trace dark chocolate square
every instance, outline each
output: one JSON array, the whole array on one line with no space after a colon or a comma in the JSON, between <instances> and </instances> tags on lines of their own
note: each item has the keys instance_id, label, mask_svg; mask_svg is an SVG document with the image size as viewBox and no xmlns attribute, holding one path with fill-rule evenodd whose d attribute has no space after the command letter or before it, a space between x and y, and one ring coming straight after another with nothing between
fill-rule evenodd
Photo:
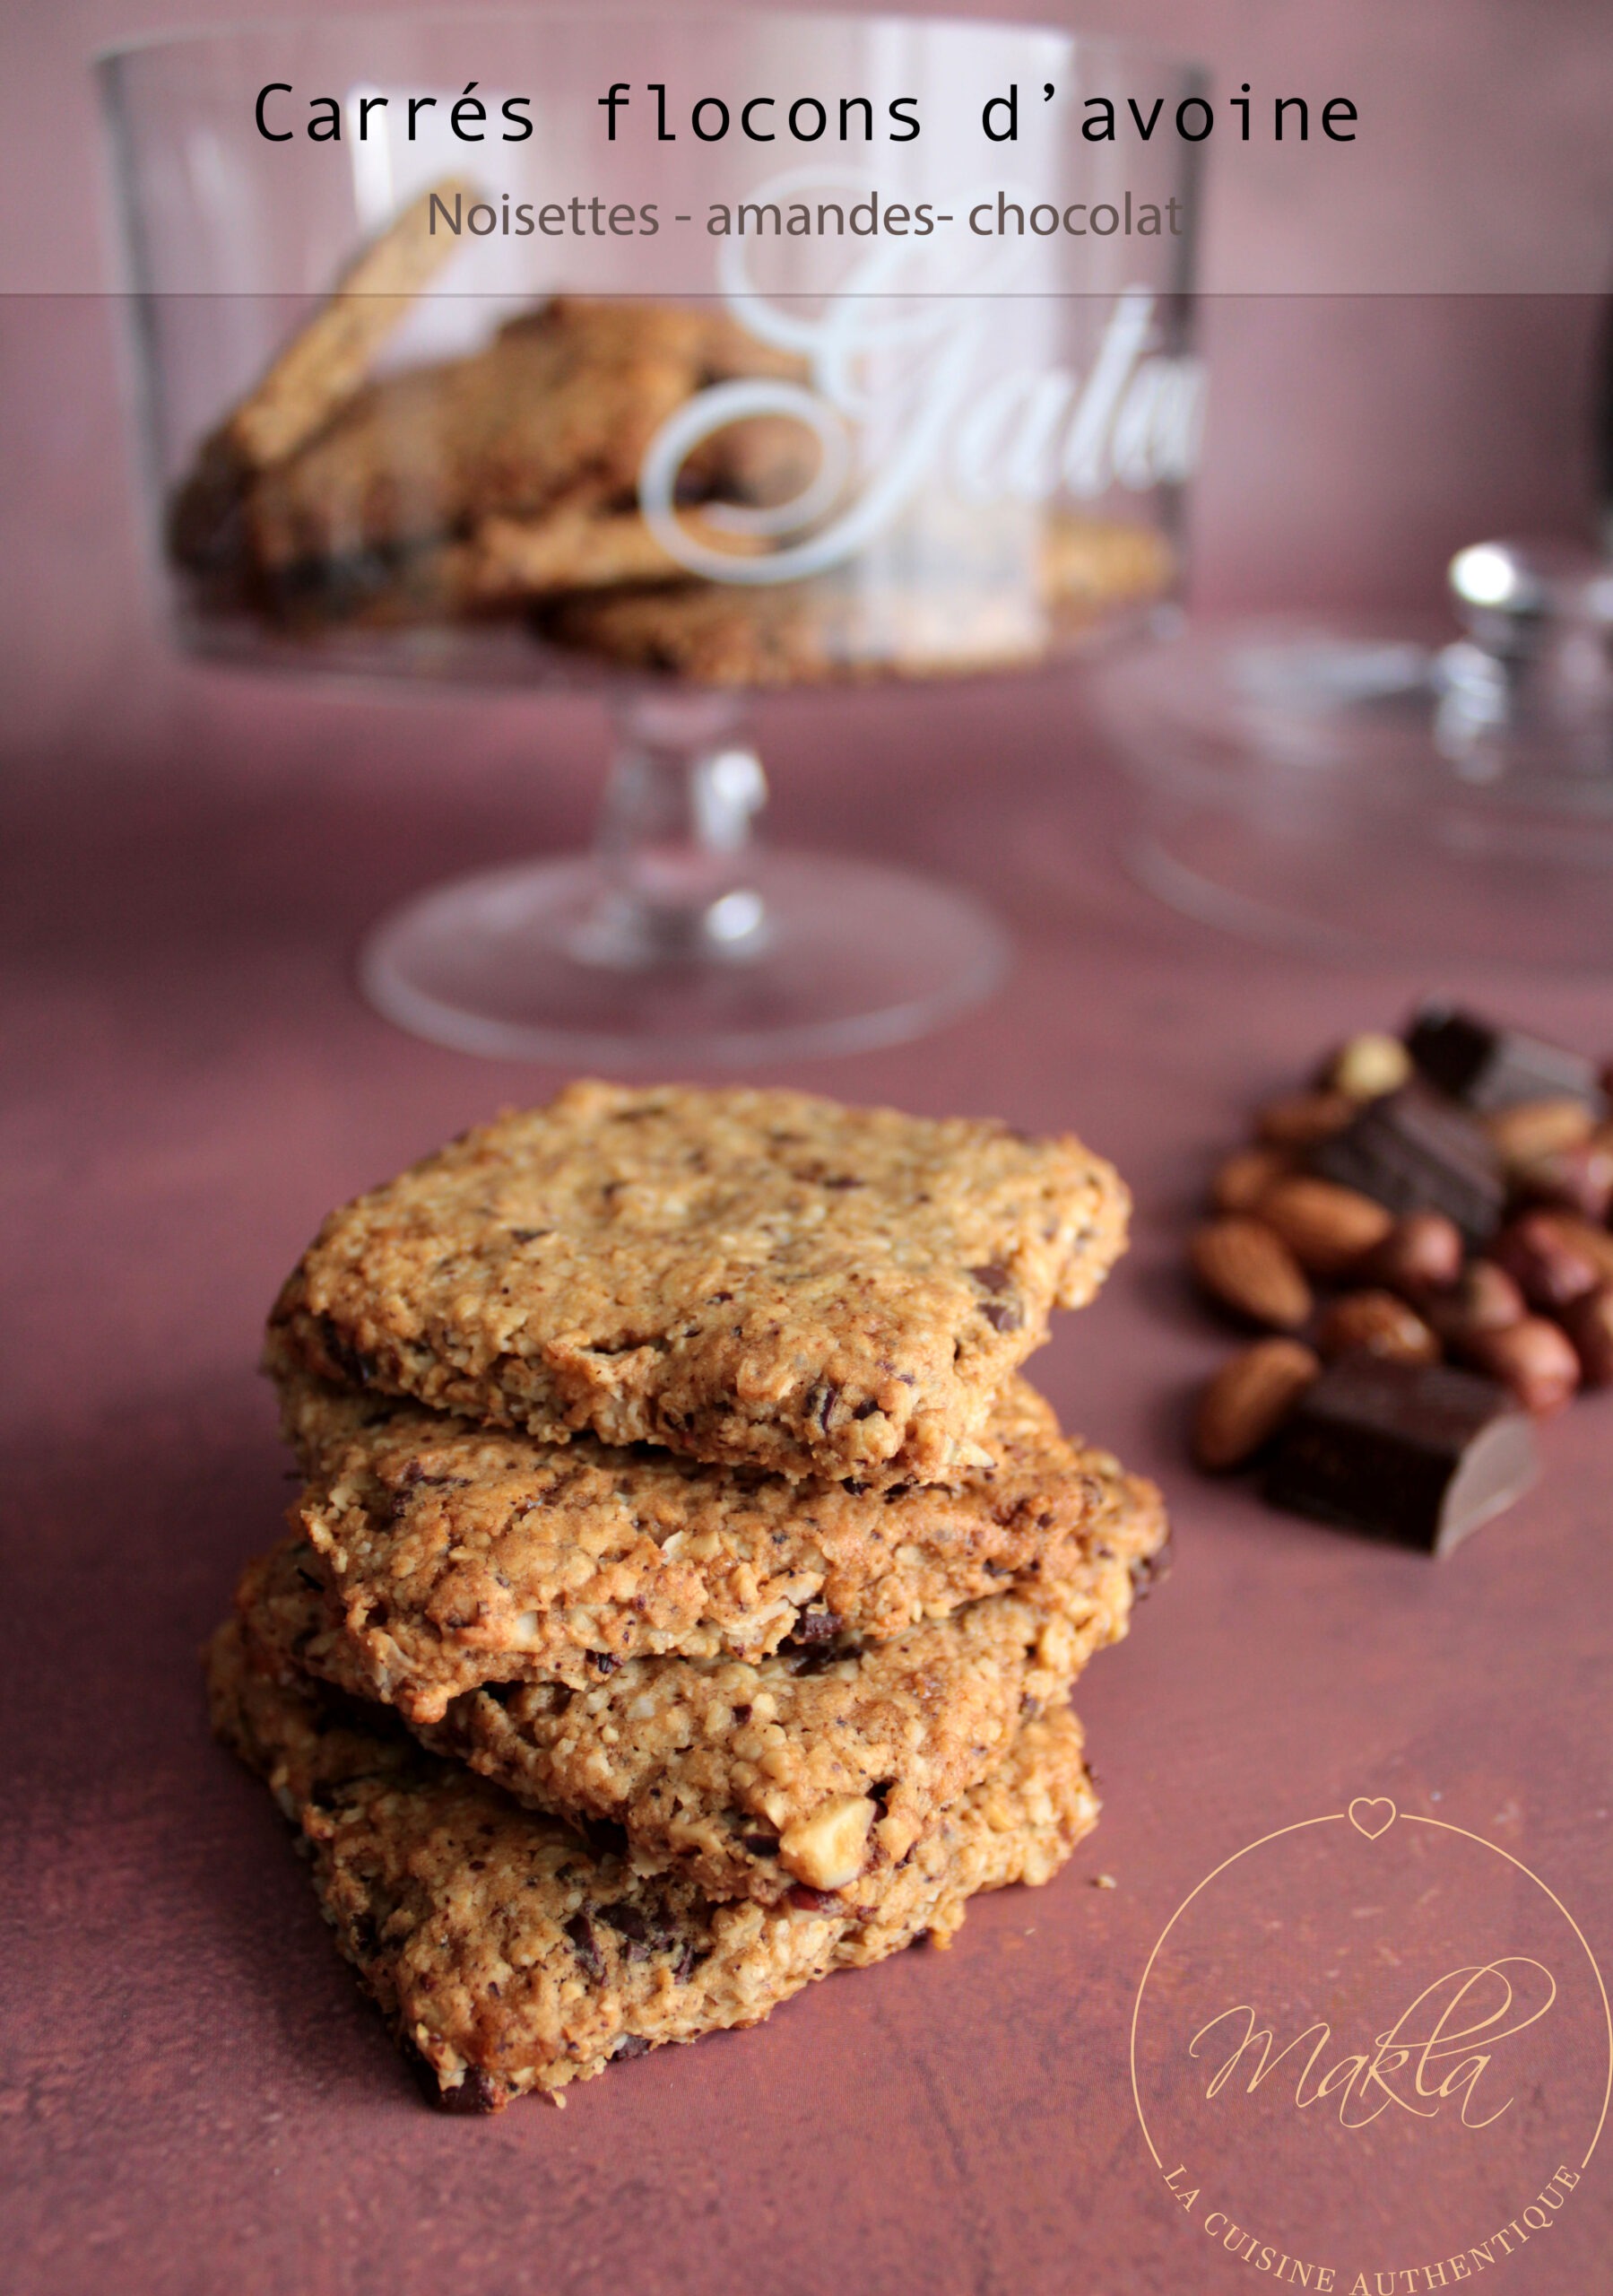
<instances>
[{"instance_id":1,"label":"dark chocolate square","mask_svg":"<svg viewBox=\"0 0 1613 2296\"><path fill-rule=\"evenodd\" d=\"M1416 1081L1368 1105L1346 1128L1312 1149L1308 1163L1314 1173L1372 1197L1397 1215L1435 1209L1451 1216L1470 1247L1482 1247L1500 1225L1505 1196L1503 1177L1495 1147L1474 1117L1426 1084Z\"/></svg>"},{"instance_id":2,"label":"dark chocolate square","mask_svg":"<svg viewBox=\"0 0 1613 2296\"><path fill-rule=\"evenodd\" d=\"M1521 1031L1497 1026L1470 1013L1432 1002L1419 1009L1404 1039L1418 1070L1431 1083L1475 1109L1487 1112L1538 1099L1568 1097L1581 1101L1600 1118L1608 1106L1594 1065L1583 1057Z\"/></svg>"},{"instance_id":3,"label":"dark chocolate square","mask_svg":"<svg viewBox=\"0 0 1613 2296\"><path fill-rule=\"evenodd\" d=\"M1539 1472L1531 1421L1504 1387L1485 1378L1445 1364L1412 1365L1357 1354L1336 1361L1310 1387L1281 1436L1266 1478L1265 1494L1272 1503L1321 1520L1366 1532L1426 1552L1442 1554L1523 1493Z\"/></svg>"}]
</instances>

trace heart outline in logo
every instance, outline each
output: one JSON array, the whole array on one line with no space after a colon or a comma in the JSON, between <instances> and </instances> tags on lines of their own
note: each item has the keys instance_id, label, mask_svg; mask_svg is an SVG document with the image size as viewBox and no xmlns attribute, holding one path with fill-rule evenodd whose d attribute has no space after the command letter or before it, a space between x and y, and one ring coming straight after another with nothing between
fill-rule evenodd
<instances>
[{"instance_id":1,"label":"heart outline in logo","mask_svg":"<svg viewBox=\"0 0 1613 2296\"><path fill-rule=\"evenodd\" d=\"M1367 1840L1375 1840L1386 1831L1398 1814L1395 1804L1387 1796L1357 1797L1349 1804L1347 1813L1350 1822Z\"/></svg>"}]
</instances>

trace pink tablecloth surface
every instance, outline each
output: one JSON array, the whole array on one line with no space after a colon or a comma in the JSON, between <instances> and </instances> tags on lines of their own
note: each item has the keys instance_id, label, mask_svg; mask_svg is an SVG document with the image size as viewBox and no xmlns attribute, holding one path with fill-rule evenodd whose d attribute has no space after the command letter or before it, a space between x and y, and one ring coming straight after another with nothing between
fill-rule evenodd
<instances>
[{"instance_id":1,"label":"pink tablecloth surface","mask_svg":"<svg viewBox=\"0 0 1613 2296\"><path fill-rule=\"evenodd\" d=\"M269 1797L207 1738L195 1655L244 1557L273 1538L288 1488L255 1349L272 1291L326 1207L504 1103L544 1097L557 1074L479 1063L411 1041L369 1013L351 986L356 936L397 895L452 868L577 837L600 732L584 703L352 705L197 675L158 745L91 770L66 756L21 776L4 797L4 1111L5 1847L0 1860L0 2280L28 2292L488 2292L1010 2291L1149 2296L1240 2285L1247 2271L1194 2247L1139 2136L1125 2068L1130 2005L1151 1943L1172 1909L1218 1859L1269 1828L1362 1793L1442 1806L1547 1874L1613 1963L1608 1886L1610 1401L1582 1403L1547 1431L1548 1478L1517 1511L1440 1566L1283 1518L1184 1465L1184 1396L1227 1345L1184 1294L1178 1254L1206 1165L1258 1102L1353 1026L1394 1022L1427 977L1401 965L1336 971L1213 937L1153 906L1120 872L1115 787L1065 682L782 704L766 720L781 835L906 857L974 882L1012 918L1019 970L994 1004L929 1042L791 1071L790 1082L927 1111L995 1111L1028 1128L1073 1126L1118 1160L1138 1196L1136 1246L1097 1308L1062 1325L1037 1370L1063 1415L1164 1483L1178 1524L1175 1572L1080 1692L1106 1806L1099 1831L1055 1886L980 1903L954 1948L830 1981L756 2030L620 2066L559 2113L533 2102L488 2124L429 2115L337 1958ZM1613 2222L1593 2171L1552 2232L1508 2262L1506 2287L1554 2296L1601 2284ZM1571 1040L1613 1047L1613 987L1465 976L1453 985Z\"/></svg>"}]
</instances>

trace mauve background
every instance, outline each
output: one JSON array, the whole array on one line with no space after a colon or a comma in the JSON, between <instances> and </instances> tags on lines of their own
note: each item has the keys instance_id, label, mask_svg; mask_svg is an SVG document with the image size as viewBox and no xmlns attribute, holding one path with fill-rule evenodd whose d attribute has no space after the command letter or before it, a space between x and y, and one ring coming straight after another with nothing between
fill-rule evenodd
<instances>
[{"instance_id":1,"label":"mauve background","mask_svg":"<svg viewBox=\"0 0 1613 2296\"><path fill-rule=\"evenodd\" d=\"M583 835L603 731L585 702L351 699L187 667L169 657L141 593L108 309L92 297L35 294L0 305L3 1066L0 1080L6 1483L5 1848L0 1857L0 2284L30 2292L664 2290L1169 2292L1242 2284L1158 2194L1126 2093L1125 2031L1134 1983L1165 1916L1220 1856L1269 1827L1366 1792L1443 1808L1546 1872L1613 1962L1607 1903L1609 1405L1587 1402L1548 1431L1549 1479L1515 1515L1439 1569L1278 1520L1181 1466L1181 1398L1226 1345L1180 1292L1179 1237L1207 1161L1257 1100L1351 1026L1394 1019L1425 981L1401 963L1327 970L1208 938L1148 903L1115 868L1120 799L1070 683L780 701L762 713L780 834L903 856L976 883L1015 920L1020 964L1009 996L928 1044L792 1071L817 1089L1081 1129L1119 1160L1138 1193L1137 1248L1095 1315L1071 1320L1037 1367L1060 1410L1166 1481L1181 1534L1175 1578L1080 1694L1108 1806L1099 1834L1055 1890L983 1903L953 1951L828 1986L759 2031L620 2068L559 2116L532 2105L487 2126L424 2115L329 1947L267 1802L205 1740L193 1659L241 1557L273 1535L284 1485L253 1352L272 1288L325 1206L502 1102L549 1092L552 1073L481 1064L410 1042L368 1014L349 985L353 942L386 904L432 876ZM1427 604L1453 548L1489 532L1589 530L1590 298L1213 298L1205 308L1212 419L1193 517L1201 604ZM1080 20L1196 51L1225 75L1381 91L1421 125L1420 170L1377 187L1413 230L1459 231L1479 179L1493 177L1522 244L1543 246L1583 179L1585 122L1613 111L1606 5L1097 5ZM157 22L131 6L13 0L0 30L0 185L12 280L90 279L100 171L84 60L96 43ZM1613 2224L1596 2170L1550 2236L1507 2265L1509 2288L1557 2296L1601 2285ZM1609 988L1470 972L1454 985L1573 1041L1613 1047ZM1348 220L1274 207L1219 222L1320 247ZM195 3L186 22L261 13Z\"/></svg>"}]
</instances>

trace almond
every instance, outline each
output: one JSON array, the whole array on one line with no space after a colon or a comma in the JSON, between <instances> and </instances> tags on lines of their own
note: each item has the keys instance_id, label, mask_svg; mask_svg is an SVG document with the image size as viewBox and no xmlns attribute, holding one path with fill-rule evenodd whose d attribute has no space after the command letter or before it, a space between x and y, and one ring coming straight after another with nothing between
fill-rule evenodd
<instances>
[{"instance_id":1,"label":"almond","mask_svg":"<svg viewBox=\"0 0 1613 2296\"><path fill-rule=\"evenodd\" d=\"M1296 1329L1305 1322L1313 1307L1309 1286L1292 1252L1279 1235L1261 1221L1245 1214L1231 1214L1200 1226L1190 1244L1190 1265L1201 1286L1224 1306L1253 1321L1284 1330Z\"/></svg>"},{"instance_id":2,"label":"almond","mask_svg":"<svg viewBox=\"0 0 1613 2296\"><path fill-rule=\"evenodd\" d=\"M1292 1152L1270 1145L1256 1145L1235 1152L1218 1167L1210 1191L1213 1210L1224 1213L1254 1211L1264 1193L1277 1181L1293 1170Z\"/></svg>"},{"instance_id":3,"label":"almond","mask_svg":"<svg viewBox=\"0 0 1613 2296\"><path fill-rule=\"evenodd\" d=\"M1378 1031L1365 1031L1349 1039L1334 1057L1327 1080L1333 1089L1357 1101L1381 1098L1409 1081L1414 1069L1410 1056L1402 1039Z\"/></svg>"},{"instance_id":4,"label":"almond","mask_svg":"<svg viewBox=\"0 0 1613 2296\"><path fill-rule=\"evenodd\" d=\"M1511 1170L1534 1162L1535 1159L1581 1144L1591 1135L1594 1120L1591 1111L1581 1100L1556 1096L1520 1102L1485 1116L1481 1120L1505 1169Z\"/></svg>"},{"instance_id":5,"label":"almond","mask_svg":"<svg viewBox=\"0 0 1613 2296\"><path fill-rule=\"evenodd\" d=\"M1322 1355L1331 1358L1351 1352L1366 1352L1386 1360L1419 1363L1439 1361L1443 1351L1437 1335L1409 1303L1387 1290L1365 1290L1343 1295L1328 1309L1318 1329L1317 1345Z\"/></svg>"},{"instance_id":6,"label":"almond","mask_svg":"<svg viewBox=\"0 0 1613 2296\"><path fill-rule=\"evenodd\" d=\"M1261 1201L1261 1219L1283 1239L1306 1273L1325 1278L1339 1275L1358 1264L1367 1252L1383 1242L1394 1227L1393 1214L1374 1199L1331 1181L1296 1175L1277 1183Z\"/></svg>"},{"instance_id":7,"label":"almond","mask_svg":"<svg viewBox=\"0 0 1613 2296\"><path fill-rule=\"evenodd\" d=\"M1257 1135L1262 1143L1278 1146L1302 1147L1311 1145L1342 1130L1358 1112L1358 1103L1341 1091L1325 1090L1285 1097L1265 1106L1257 1118Z\"/></svg>"},{"instance_id":8,"label":"almond","mask_svg":"<svg viewBox=\"0 0 1613 2296\"><path fill-rule=\"evenodd\" d=\"M1227 1361L1204 1387L1200 1398L1193 1430L1193 1453L1200 1465L1214 1473L1227 1470L1245 1463L1278 1431L1322 1368L1313 1351L1293 1340L1275 1338L1260 1341Z\"/></svg>"}]
</instances>

